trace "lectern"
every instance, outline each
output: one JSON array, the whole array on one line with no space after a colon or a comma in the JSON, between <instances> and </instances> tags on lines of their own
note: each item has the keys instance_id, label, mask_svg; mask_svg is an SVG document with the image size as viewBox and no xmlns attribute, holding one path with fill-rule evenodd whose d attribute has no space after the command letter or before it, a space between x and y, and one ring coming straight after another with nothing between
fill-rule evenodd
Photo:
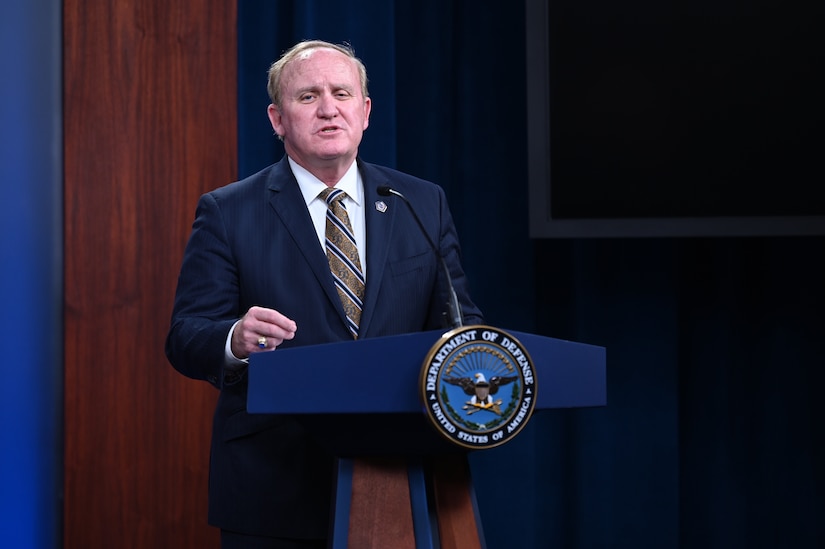
<instances>
[{"instance_id":1,"label":"lectern","mask_svg":"<svg viewBox=\"0 0 825 549\"><path fill-rule=\"evenodd\" d=\"M296 415L318 442L338 457L332 547L337 549L369 547L467 549L484 547L483 531L478 517L466 457L466 451L439 434L426 417L419 390L419 379L424 359L443 333L435 331L288 349L251 355L249 370L248 412ZM530 353L536 376L536 412L554 408L605 406L606 402L605 348L519 332L509 331Z\"/></svg>"}]
</instances>

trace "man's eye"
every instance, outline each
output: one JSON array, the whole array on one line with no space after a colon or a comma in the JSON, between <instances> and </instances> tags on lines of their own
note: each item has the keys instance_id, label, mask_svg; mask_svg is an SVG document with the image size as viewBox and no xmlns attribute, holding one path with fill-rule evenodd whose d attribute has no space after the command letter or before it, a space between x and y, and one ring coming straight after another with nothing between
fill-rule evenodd
<instances>
[{"instance_id":1,"label":"man's eye","mask_svg":"<svg viewBox=\"0 0 825 549\"><path fill-rule=\"evenodd\" d=\"M310 94L305 94L301 96L300 97L300 101L303 102L308 102L313 100L314 99L314 95Z\"/></svg>"}]
</instances>

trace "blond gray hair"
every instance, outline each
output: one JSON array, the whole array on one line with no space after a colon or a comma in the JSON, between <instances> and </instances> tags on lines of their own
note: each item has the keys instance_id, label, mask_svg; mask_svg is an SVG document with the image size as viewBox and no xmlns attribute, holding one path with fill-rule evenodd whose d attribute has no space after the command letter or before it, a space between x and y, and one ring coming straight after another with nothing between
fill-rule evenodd
<instances>
[{"instance_id":1,"label":"blond gray hair","mask_svg":"<svg viewBox=\"0 0 825 549\"><path fill-rule=\"evenodd\" d=\"M364 98L369 97L367 84L368 82L366 68L362 61L356 56L352 47L347 44L336 44L320 40L305 40L297 44L288 50L275 62L271 65L268 71L268 78L267 89L271 102L279 109L282 105L282 94L281 83L283 71L289 64L304 54L309 54L318 49L330 49L340 52L352 60L358 72L361 85L362 94Z\"/></svg>"}]
</instances>

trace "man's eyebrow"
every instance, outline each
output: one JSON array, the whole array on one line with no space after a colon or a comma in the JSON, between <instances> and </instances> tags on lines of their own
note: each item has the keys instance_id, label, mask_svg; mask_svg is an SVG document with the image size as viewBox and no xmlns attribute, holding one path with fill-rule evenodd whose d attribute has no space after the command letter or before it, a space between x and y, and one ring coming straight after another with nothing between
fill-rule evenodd
<instances>
[{"instance_id":1,"label":"man's eyebrow","mask_svg":"<svg viewBox=\"0 0 825 549\"><path fill-rule=\"evenodd\" d=\"M317 92L319 88L318 87L318 86L313 85L311 86L307 86L300 88L295 91L296 95L301 95L305 93L312 92Z\"/></svg>"},{"instance_id":2,"label":"man's eyebrow","mask_svg":"<svg viewBox=\"0 0 825 549\"><path fill-rule=\"evenodd\" d=\"M295 91L296 96L302 95L306 93L318 93L323 86L314 85L310 85L299 88ZM351 94L354 94L355 86L347 84L332 84L328 87L333 91L343 90Z\"/></svg>"}]
</instances>

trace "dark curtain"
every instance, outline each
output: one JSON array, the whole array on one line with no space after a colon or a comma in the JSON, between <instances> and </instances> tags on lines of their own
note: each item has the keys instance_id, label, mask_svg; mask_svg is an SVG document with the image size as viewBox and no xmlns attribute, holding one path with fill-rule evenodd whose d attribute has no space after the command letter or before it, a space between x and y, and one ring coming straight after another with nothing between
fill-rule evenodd
<instances>
[{"instance_id":1,"label":"dark curtain","mask_svg":"<svg viewBox=\"0 0 825 549\"><path fill-rule=\"evenodd\" d=\"M825 240L820 237L667 239L530 240L527 219L524 9L521 3L458 0L336 1L239 0L240 176L255 172L284 154L266 119L265 71L284 49L303 38L350 42L368 66L374 108L360 155L368 161L386 164L439 183L446 191L456 219L474 295L491 325L605 346L608 358L608 405L604 408L546 411L536 415L519 438L502 447L470 456L488 547L641 548L695 548L816 547L825 545L825 435L822 391L825 375Z\"/></svg>"}]
</instances>

